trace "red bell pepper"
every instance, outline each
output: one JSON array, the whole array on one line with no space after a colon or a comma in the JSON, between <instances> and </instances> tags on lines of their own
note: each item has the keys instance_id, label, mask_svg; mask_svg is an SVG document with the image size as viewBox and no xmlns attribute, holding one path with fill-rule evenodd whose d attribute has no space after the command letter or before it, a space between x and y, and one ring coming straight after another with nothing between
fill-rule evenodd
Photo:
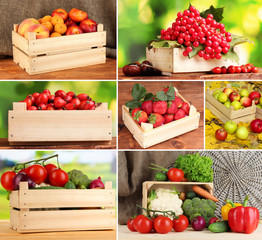
<instances>
[{"instance_id":1,"label":"red bell pepper","mask_svg":"<svg viewBox=\"0 0 262 240\"><path fill-rule=\"evenodd\" d=\"M233 232L246 233L248 234L251 233L257 229L259 221L259 212L257 208L253 207L247 207L247 204L249 196L246 196L244 201L243 206L241 206L235 207L233 202L229 201L233 208L231 208L228 214L228 222L230 227Z\"/></svg>"}]
</instances>

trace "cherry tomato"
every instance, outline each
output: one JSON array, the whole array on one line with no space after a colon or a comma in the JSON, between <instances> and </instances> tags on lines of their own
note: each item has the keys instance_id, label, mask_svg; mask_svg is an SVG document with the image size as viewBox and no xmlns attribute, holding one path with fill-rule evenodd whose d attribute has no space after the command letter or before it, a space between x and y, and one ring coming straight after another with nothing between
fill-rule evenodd
<instances>
[{"instance_id":1,"label":"cherry tomato","mask_svg":"<svg viewBox=\"0 0 262 240\"><path fill-rule=\"evenodd\" d=\"M179 219L174 219L173 222L173 229L177 232L182 232L187 229L187 228L189 224L188 218L186 216L182 215L181 215L177 218Z\"/></svg>"},{"instance_id":2,"label":"cherry tomato","mask_svg":"<svg viewBox=\"0 0 262 240\"><path fill-rule=\"evenodd\" d=\"M212 69L212 72L215 74L220 74L221 72L221 68L220 67L216 67Z\"/></svg>"},{"instance_id":3,"label":"cherry tomato","mask_svg":"<svg viewBox=\"0 0 262 240\"><path fill-rule=\"evenodd\" d=\"M29 175L36 184L40 184L44 182L46 180L47 174L47 173L46 169L42 166L37 164L33 164L35 165L32 165L26 168L26 174Z\"/></svg>"},{"instance_id":4,"label":"cherry tomato","mask_svg":"<svg viewBox=\"0 0 262 240\"><path fill-rule=\"evenodd\" d=\"M127 222L127 226L130 231L135 232L136 232L136 231L134 227L134 218L129 218Z\"/></svg>"},{"instance_id":5,"label":"cherry tomato","mask_svg":"<svg viewBox=\"0 0 262 240\"><path fill-rule=\"evenodd\" d=\"M26 168L22 169L17 173L22 173L20 172L26 173Z\"/></svg>"},{"instance_id":6,"label":"cherry tomato","mask_svg":"<svg viewBox=\"0 0 262 240\"><path fill-rule=\"evenodd\" d=\"M243 73L247 73L247 68L245 66L241 66L241 72Z\"/></svg>"},{"instance_id":7,"label":"cherry tomato","mask_svg":"<svg viewBox=\"0 0 262 240\"><path fill-rule=\"evenodd\" d=\"M253 67L252 70L253 73L258 73L259 69L257 67Z\"/></svg>"},{"instance_id":8,"label":"cherry tomato","mask_svg":"<svg viewBox=\"0 0 262 240\"><path fill-rule=\"evenodd\" d=\"M12 171L8 171L4 173L3 174L1 177L1 183L3 187L4 188L8 191L13 191L14 189L12 182L14 177L16 176L16 173Z\"/></svg>"},{"instance_id":9,"label":"cherry tomato","mask_svg":"<svg viewBox=\"0 0 262 240\"><path fill-rule=\"evenodd\" d=\"M229 66L227 70L229 72L227 73L234 74L235 72L235 66L231 66L233 65Z\"/></svg>"},{"instance_id":10,"label":"cherry tomato","mask_svg":"<svg viewBox=\"0 0 262 240\"><path fill-rule=\"evenodd\" d=\"M249 63L244 66L246 67L254 67L254 65L250 63Z\"/></svg>"},{"instance_id":11,"label":"cherry tomato","mask_svg":"<svg viewBox=\"0 0 262 240\"><path fill-rule=\"evenodd\" d=\"M252 71L252 67L251 66L247 66L246 69L247 69L247 73L250 73Z\"/></svg>"},{"instance_id":12,"label":"cherry tomato","mask_svg":"<svg viewBox=\"0 0 262 240\"><path fill-rule=\"evenodd\" d=\"M221 67L221 72L222 74L226 74L227 72L227 68L224 66Z\"/></svg>"},{"instance_id":13,"label":"cherry tomato","mask_svg":"<svg viewBox=\"0 0 262 240\"><path fill-rule=\"evenodd\" d=\"M48 176L50 173L51 172L56 169L57 169L57 166L53 164L48 164L43 167L45 168L47 173L47 177L45 181L47 183L49 183Z\"/></svg>"},{"instance_id":14,"label":"cherry tomato","mask_svg":"<svg viewBox=\"0 0 262 240\"><path fill-rule=\"evenodd\" d=\"M183 170L176 168L172 168L168 170L167 175L168 179L171 181L175 182L179 182L184 178L184 174Z\"/></svg>"},{"instance_id":15,"label":"cherry tomato","mask_svg":"<svg viewBox=\"0 0 262 240\"><path fill-rule=\"evenodd\" d=\"M215 134L215 138L220 141L224 141L227 137L227 133L225 129L221 128L217 130L216 130Z\"/></svg>"},{"instance_id":16,"label":"cherry tomato","mask_svg":"<svg viewBox=\"0 0 262 240\"><path fill-rule=\"evenodd\" d=\"M241 73L241 66L235 66L235 73Z\"/></svg>"},{"instance_id":17,"label":"cherry tomato","mask_svg":"<svg viewBox=\"0 0 262 240\"><path fill-rule=\"evenodd\" d=\"M153 229L153 221L146 217L147 216L142 215L138 215L134 220L134 227L137 232L142 233L150 233Z\"/></svg>"},{"instance_id":18,"label":"cherry tomato","mask_svg":"<svg viewBox=\"0 0 262 240\"><path fill-rule=\"evenodd\" d=\"M61 169L54 169L54 170L50 172L48 176L48 180L52 186L64 187L64 185L68 182L69 178L67 173Z\"/></svg>"},{"instance_id":19,"label":"cherry tomato","mask_svg":"<svg viewBox=\"0 0 262 240\"><path fill-rule=\"evenodd\" d=\"M162 216L158 216L154 221L154 228L158 234L159 233L164 234L169 232L171 231L173 227L173 223L171 219L167 217Z\"/></svg>"}]
</instances>

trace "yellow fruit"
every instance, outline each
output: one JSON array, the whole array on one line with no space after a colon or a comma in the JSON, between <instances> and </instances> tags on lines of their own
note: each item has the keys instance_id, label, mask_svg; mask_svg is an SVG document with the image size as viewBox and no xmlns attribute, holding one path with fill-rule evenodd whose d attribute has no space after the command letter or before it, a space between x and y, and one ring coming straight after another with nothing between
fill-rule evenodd
<instances>
[{"instance_id":1,"label":"yellow fruit","mask_svg":"<svg viewBox=\"0 0 262 240\"><path fill-rule=\"evenodd\" d=\"M50 36L51 37L58 37L63 36L61 34L57 32L53 32Z\"/></svg>"},{"instance_id":2,"label":"yellow fruit","mask_svg":"<svg viewBox=\"0 0 262 240\"><path fill-rule=\"evenodd\" d=\"M43 21L45 22L40 23L45 26L49 29L50 33L54 32L53 31L53 27L52 23L48 21Z\"/></svg>"},{"instance_id":3,"label":"yellow fruit","mask_svg":"<svg viewBox=\"0 0 262 240\"><path fill-rule=\"evenodd\" d=\"M64 24L64 21L62 17L58 16L55 16L51 18L51 22L53 25L54 27L55 25L61 23L59 24Z\"/></svg>"},{"instance_id":4,"label":"yellow fruit","mask_svg":"<svg viewBox=\"0 0 262 240\"><path fill-rule=\"evenodd\" d=\"M61 34L64 34L67 30L67 26L64 24L59 23L57 24L56 24L54 28L55 32L57 32Z\"/></svg>"},{"instance_id":5,"label":"yellow fruit","mask_svg":"<svg viewBox=\"0 0 262 240\"><path fill-rule=\"evenodd\" d=\"M48 21L51 22L51 18L52 18L50 15L46 15L46 16L42 18L42 22Z\"/></svg>"}]
</instances>

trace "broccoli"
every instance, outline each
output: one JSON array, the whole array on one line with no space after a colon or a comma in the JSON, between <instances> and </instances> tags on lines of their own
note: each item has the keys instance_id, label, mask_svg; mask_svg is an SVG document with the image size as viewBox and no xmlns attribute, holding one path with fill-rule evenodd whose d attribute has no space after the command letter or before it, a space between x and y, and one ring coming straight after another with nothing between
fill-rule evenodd
<instances>
[{"instance_id":1,"label":"broccoli","mask_svg":"<svg viewBox=\"0 0 262 240\"><path fill-rule=\"evenodd\" d=\"M76 189L76 188L75 184L71 181L68 181L65 185L64 187L67 189Z\"/></svg>"},{"instance_id":2,"label":"broccoli","mask_svg":"<svg viewBox=\"0 0 262 240\"><path fill-rule=\"evenodd\" d=\"M81 189L85 189L89 187L90 181L88 177L84 174L82 173L84 172L74 169L69 172L68 171L69 180L73 183L75 184L76 188Z\"/></svg>"},{"instance_id":3,"label":"broccoli","mask_svg":"<svg viewBox=\"0 0 262 240\"><path fill-rule=\"evenodd\" d=\"M193 218L200 215L205 219L207 225L207 227L210 219L210 218L215 217L214 213L216 208L216 205L212 200L208 199L201 199L197 197L196 197L191 200L192 199L186 199L183 204L182 207L185 215L192 221Z\"/></svg>"}]
</instances>

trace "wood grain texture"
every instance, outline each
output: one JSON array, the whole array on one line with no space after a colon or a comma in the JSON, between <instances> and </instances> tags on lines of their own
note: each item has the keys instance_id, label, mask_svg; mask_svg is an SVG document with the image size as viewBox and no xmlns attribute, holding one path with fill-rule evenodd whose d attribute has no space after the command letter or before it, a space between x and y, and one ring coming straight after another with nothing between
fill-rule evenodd
<instances>
[{"instance_id":1,"label":"wood grain texture","mask_svg":"<svg viewBox=\"0 0 262 240\"><path fill-rule=\"evenodd\" d=\"M107 58L105 64L101 64L67 70L52 72L43 74L33 75L31 76L16 64L11 57L3 59L0 59L0 79L27 79L25 80L34 79L34 80L41 79L50 79L54 80L59 79L86 79L90 80L97 79L101 80L108 79L106 80L112 79L116 80L116 59Z\"/></svg>"},{"instance_id":2,"label":"wood grain texture","mask_svg":"<svg viewBox=\"0 0 262 240\"><path fill-rule=\"evenodd\" d=\"M195 130L153 146L146 149L202 149L204 145L203 142L203 109L204 93L203 82L199 81L193 81L195 82L187 81L183 82L175 81L171 84L176 88L177 88L180 94L195 107L200 114L200 121L199 128ZM121 106L125 104L128 101L132 99L131 95L131 91L133 86L135 82L126 81L124 82L119 82L118 95L118 121L119 125L118 132L118 149L141 149L139 143L134 139L132 135L129 131L124 125L122 119L122 111ZM138 82L146 88L148 92L156 93L156 91L162 90L164 86L170 85L170 82L160 81L149 82L145 81L146 82Z\"/></svg>"}]
</instances>

